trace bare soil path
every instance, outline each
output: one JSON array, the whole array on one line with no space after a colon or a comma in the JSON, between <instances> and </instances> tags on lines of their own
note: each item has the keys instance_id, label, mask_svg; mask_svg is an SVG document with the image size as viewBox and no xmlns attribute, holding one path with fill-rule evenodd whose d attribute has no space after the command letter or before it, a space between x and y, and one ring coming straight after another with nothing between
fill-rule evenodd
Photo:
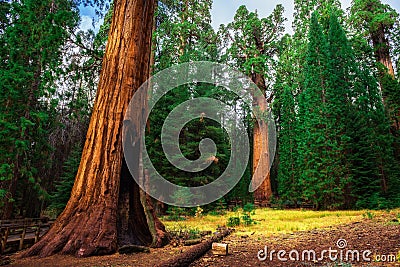
<instances>
[{"instance_id":1,"label":"bare soil path","mask_svg":"<svg viewBox=\"0 0 400 267\"><path fill-rule=\"evenodd\" d=\"M241 267L254 266L334 266L400 266L400 227L398 222L391 222L387 220L363 220L363 221L337 227L333 229L308 231L285 235L279 235L268 237L255 238L243 236L230 236L224 241L230 245L230 255L223 257L219 256L215 256L210 252L200 259L191 264L190 267L197 267L216 266L220 267L237 266ZM281 252L281 260L277 258L280 250L285 252ZM340 265L341 261L351 264L344 264ZM328 253L331 248L331 254ZM321 253L325 250L324 254Z\"/></svg>"}]
</instances>

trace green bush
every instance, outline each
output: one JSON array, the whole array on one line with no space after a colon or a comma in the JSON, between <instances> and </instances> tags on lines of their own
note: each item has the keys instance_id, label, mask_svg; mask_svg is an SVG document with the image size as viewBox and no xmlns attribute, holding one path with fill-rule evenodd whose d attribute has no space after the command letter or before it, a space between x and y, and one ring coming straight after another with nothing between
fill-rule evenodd
<instances>
[{"instance_id":1,"label":"green bush","mask_svg":"<svg viewBox=\"0 0 400 267\"><path fill-rule=\"evenodd\" d=\"M248 203L244 205L242 211L240 216L238 212L238 208L233 209L237 214L236 216L232 216L228 218L227 226L230 227L239 226L242 221L243 225L248 226L256 223L251 216L255 214L255 208L254 204L250 203Z\"/></svg>"},{"instance_id":2,"label":"green bush","mask_svg":"<svg viewBox=\"0 0 400 267\"><path fill-rule=\"evenodd\" d=\"M241 225L240 224L240 217L234 216L232 216L228 218L227 226L229 227L233 227Z\"/></svg>"},{"instance_id":3,"label":"green bush","mask_svg":"<svg viewBox=\"0 0 400 267\"><path fill-rule=\"evenodd\" d=\"M257 223L250 217L255 214L255 207L253 203L248 203L244 205L243 209L243 213L241 217L245 226L249 226L249 225Z\"/></svg>"},{"instance_id":4,"label":"green bush","mask_svg":"<svg viewBox=\"0 0 400 267\"><path fill-rule=\"evenodd\" d=\"M252 203L248 203L243 206L243 211L245 212L254 214L255 209L255 205Z\"/></svg>"},{"instance_id":5,"label":"green bush","mask_svg":"<svg viewBox=\"0 0 400 267\"><path fill-rule=\"evenodd\" d=\"M374 218L374 214L369 211L367 211L364 215L363 213L363 217L371 220Z\"/></svg>"}]
</instances>

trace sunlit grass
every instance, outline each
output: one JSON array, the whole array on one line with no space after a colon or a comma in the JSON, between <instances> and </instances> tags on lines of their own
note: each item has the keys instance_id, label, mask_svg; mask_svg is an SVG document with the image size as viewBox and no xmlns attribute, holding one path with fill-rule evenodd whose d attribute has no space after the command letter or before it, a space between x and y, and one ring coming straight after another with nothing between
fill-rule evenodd
<instances>
[{"instance_id":1,"label":"sunlit grass","mask_svg":"<svg viewBox=\"0 0 400 267\"><path fill-rule=\"evenodd\" d=\"M242 235L251 234L268 236L274 234L286 234L298 231L304 231L316 229L322 229L333 228L339 225L359 221L366 219L367 210L353 211L322 211L300 210L277 210L264 208L262 209L256 209L252 217L257 223L250 226L239 226L235 227L236 233ZM190 229L197 229L201 231L215 231L217 227L226 225L229 217L243 215L240 209L236 212L228 212L224 215L204 215L200 217L190 217L183 221L163 221L168 229L177 229L181 228ZM376 217L388 211L367 211ZM389 212L395 215L399 213L399 210Z\"/></svg>"}]
</instances>

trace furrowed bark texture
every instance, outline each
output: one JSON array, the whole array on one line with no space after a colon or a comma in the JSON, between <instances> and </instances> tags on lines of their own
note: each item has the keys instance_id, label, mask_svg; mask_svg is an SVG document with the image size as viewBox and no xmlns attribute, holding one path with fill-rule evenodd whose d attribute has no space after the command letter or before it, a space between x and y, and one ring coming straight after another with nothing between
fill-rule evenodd
<instances>
[{"instance_id":1,"label":"furrowed bark texture","mask_svg":"<svg viewBox=\"0 0 400 267\"><path fill-rule=\"evenodd\" d=\"M166 240L164 226L158 221L139 188L130 175L123 158L122 143L123 118L133 94L149 76L149 66L151 47L151 38L155 0L115 0L114 5L114 12L100 78L96 99L78 172L69 202L50 230L41 240L28 250L22 253L21 257L34 255L47 256L57 253L72 254L78 256L86 256L108 254L116 252L119 246L128 244L161 246ZM144 107L137 107L140 114ZM140 120L141 115L138 113L136 120ZM138 172L142 169L138 166Z\"/></svg>"},{"instance_id":2,"label":"furrowed bark texture","mask_svg":"<svg viewBox=\"0 0 400 267\"><path fill-rule=\"evenodd\" d=\"M268 124L261 120L259 124L256 123L253 130L253 179L256 181L263 181L260 187L258 187L254 193L254 200L257 205L264 205L268 204L272 195L272 191L270 175L269 157L268 134ZM253 102L256 107L260 109L261 112L265 112L267 109L267 104L264 96L259 96L255 95L253 98ZM264 94L266 90L265 81L261 74L255 74L252 78L253 81ZM261 168L261 172L257 172L258 176L254 173L257 168ZM264 158L262 164L260 161L262 157Z\"/></svg>"}]
</instances>

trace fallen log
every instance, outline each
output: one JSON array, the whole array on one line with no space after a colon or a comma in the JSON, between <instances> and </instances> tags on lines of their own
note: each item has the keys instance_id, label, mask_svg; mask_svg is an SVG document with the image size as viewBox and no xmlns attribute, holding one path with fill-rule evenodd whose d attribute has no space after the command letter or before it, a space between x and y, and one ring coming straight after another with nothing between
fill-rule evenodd
<instances>
[{"instance_id":1,"label":"fallen log","mask_svg":"<svg viewBox=\"0 0 400 267\"><path fill-rule=\"evenodd\" d=\"M193 239L191 240L185 240L184 243L185 246L190 246L198 244L202 242L202 240L200 239Z\"/></svg>"},{"instance_id":2,"label":"fallen log","mask_svg":"<svg viewBox=\"0 0 400 267\"><path fill-rule=\"evenodd\" d=\"M204 255L207 251L211 249L213 243L219 241L230 234L234 230L230 229L225 229L215 234L210 238L204 241L199 244L193 246L184 252L156 266L159 267L183 267L188 266L197 259Z\"/></svg>"},{"instance_id":3,"label":"fallen log","mask_svg":"<svg viewBox=\"0 0 400 267\"><path fill-rule=\"evenodd\" d=\"M224 256L228 255L228 244L216 243L212 243L212 253L215 255L220 255Z\"/></svg>"}]
</instances>

